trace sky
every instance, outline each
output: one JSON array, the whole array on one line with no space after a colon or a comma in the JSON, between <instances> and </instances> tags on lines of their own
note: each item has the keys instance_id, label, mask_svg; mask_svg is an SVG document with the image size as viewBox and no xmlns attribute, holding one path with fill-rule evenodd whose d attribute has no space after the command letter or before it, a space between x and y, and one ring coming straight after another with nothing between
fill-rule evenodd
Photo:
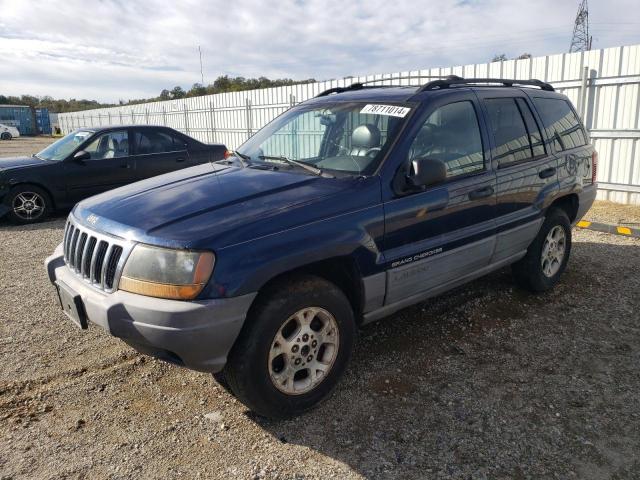
<instances>
[{"instance_id":1,"label":"sky","mask_svg":"<svg viewBox=\"0 0 640 480\"><path fill-rule=\"evenodd\" d=\"M157 0L64 0L60 1L0 0L0 94L94 99L106 102L158 96L161 90L179 85L186 89L201 80L198 45L202 48L204 84L212 82L220 75L323 80L348 76L401 71L484 62L503 52L511 59L526 51L535 56L568 51L579 0L461 0L455 1L381 0L280 0L276 1L250 0L165 1ZM640 44L640 11L637 0L591 0L589 8L593 48Z\"/></svg>"}]
</instances>

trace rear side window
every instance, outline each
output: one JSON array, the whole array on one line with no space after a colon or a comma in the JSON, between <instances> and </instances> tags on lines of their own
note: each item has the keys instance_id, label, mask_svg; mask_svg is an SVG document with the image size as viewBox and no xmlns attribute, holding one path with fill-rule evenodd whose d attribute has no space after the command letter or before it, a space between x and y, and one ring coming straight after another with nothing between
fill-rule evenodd
<instances>
[{"instance_id":1,"label":"rear side window","mask_svg":"<svg viewBox=\"0 0 640 480\"><path fill-rule=\"evenodd\" d=\"M484 170L484 157L479 125L475 109L472 103L468 101L462 101L443 106L435 110L425 121L411 146L409 155L410 159L423 157L441 160L446 166L448 178Z\"/></svg>"},{"instance_id":2,"label":"rear side window","mask_svg":"<svg viewBox=\"0 0 640 480\"><path fill-rule=\"evenodd\" d=\"M537 143L535 151L539 151L541 140L539 131L535 125L535 121L528 127L525 122L522 111L515 98L497 98L484 100L489 116L490 125L496 145L495 157L501 167L502 166L523 161L538 155L534 150L532 144ZM524 112L531 116L526 103L523 104ZM533 135L529 133L531 128Z\"/></svg>"},{"instance_id":3,"label":"rear side window","mask_svg":"<svg viewBox=\"0 0 640 480\"><path fill-rule=\"evenodd\" d=\"M158 130L143 130L135 132L135 143L136 153L140 155L145 154L149 154L170 152L184 150L186 147L184 142L172 135L166 132Z\"/></svg>"},{"instance_id":4,"label":"rear side window","mask_svg":"<svg viewBox=\"0 0 640 480\"><path fill-rule=\"evenodd\" d=\"M533 102L544 124L548 138L553 141L557 151L565 150L585 145L587 143L585 134L580 122L570 105L566 100L553 98L534 98Z\"/></svg>"}]
</instances>

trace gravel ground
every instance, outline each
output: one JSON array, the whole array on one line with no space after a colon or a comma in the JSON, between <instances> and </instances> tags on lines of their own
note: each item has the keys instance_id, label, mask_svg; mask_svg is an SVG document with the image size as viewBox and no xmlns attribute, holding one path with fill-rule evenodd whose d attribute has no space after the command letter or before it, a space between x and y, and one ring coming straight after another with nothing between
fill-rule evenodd
<instances>
[{"instance_id":1,"label":"gravel ground","mask_svg":"<svg viewBox=\"0 0 640 480\"><path fill-rule=\"evenodd\" d=\"M0 314L0 420L0 469L3 478L361 478L637 478L640 467L640 414L636 405L640 392L640 297L640 240L577 229L572 257L562 281L552 293L536 296L515 289L506 269L424 304L410 308L361 330L352 364L334 396L317 410L291 421L273 422L254 417L209 377L144 357L94 327L82 333L61 314L41 262L62 238L63 218L30 227L0 226L0 283L2 287Z\"/></svg>"},{"instance_id":2,"label":"gravel ground","mask_svg":"<svg viewBox=\"0 0 640 480\"><path fill-rule=\"evenodd\" d=\"M402 311L361 330L351 365L333 397L319 408L299 418L279 423L256 418L205 374L193 372L139 355L94 326L81 332L62 315L42 264L62 238L62 217L31 227L15 227L0 221L0 357L0 479L81 478L278 478L282 479L371 478L580 478L640 478L640 412L636 404L640 394L640 240L575 229L572 258L561 282L553 292L536 296L514 289L508 268L428 302ZM610 223L619 222L622 209L599 203L591 216ZM640 207L623 208L626 219L640 218Z\"/></svg>"}]
</instances>

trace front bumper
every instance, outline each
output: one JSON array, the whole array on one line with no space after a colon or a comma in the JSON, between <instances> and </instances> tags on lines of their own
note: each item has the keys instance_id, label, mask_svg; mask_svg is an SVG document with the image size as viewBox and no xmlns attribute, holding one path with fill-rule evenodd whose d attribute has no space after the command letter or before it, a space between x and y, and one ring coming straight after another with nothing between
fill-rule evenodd
<instances>
[{"instance_id":1,"label":"front bumper","mask_svg":"<svg viewBox=\"0 0 640 480\"><path fill-rule=\"evenodd\" d=\"M255 293L233 298L195 301L188 302L153 298L121 291L108 294L95 289L80 278L65 265L61 244L45 262L50 281L54 284L63 283L81 297L88 321L101 327L112 335L121 339L140 352L199 371L218 372L224 367L228 354L244 323L249 308L256 295Z\"/></svg>"}]
</instances>

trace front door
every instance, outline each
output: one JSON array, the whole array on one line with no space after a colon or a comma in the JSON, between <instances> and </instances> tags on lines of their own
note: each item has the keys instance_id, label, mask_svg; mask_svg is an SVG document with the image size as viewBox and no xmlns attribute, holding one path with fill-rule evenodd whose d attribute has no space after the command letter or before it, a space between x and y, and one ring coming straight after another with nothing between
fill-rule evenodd
<instances>
[{"instance_id":1,"label":"front door","mask_svg":"<svg viewBox=\"0 0 640 480\"><path fill-rule=\"evenodd\" d=\"M466 90L438 97L426 107L421 119L409 134L410 138L399 151L400 172L404 171L402 163L420 157L436 159L445 163L448 177L444 183L428 187L423 191L397 194L384 203L385 215L385 257L387 264L387 294L385 303L389 304L430 291L441 289L487 266L493 251L495 240L495 174L490 167L486 133L481 128L478 100L472 91Z\"/></svg>"},{"instance_id":2,"label":"front door","mask_svg":"<svg viewBox=\"0 0 640 480\"><path fill-rule=\"evenodd\" d=\"M123 129L103 133L90 140L83 150L89 153L90 158L80 161L70 158L65 161L65 182L70 203L75 203L85 198L126 184L135 180L135 175L132 160L129 152L128 129Z\"/></svg>"}]
</instances>

